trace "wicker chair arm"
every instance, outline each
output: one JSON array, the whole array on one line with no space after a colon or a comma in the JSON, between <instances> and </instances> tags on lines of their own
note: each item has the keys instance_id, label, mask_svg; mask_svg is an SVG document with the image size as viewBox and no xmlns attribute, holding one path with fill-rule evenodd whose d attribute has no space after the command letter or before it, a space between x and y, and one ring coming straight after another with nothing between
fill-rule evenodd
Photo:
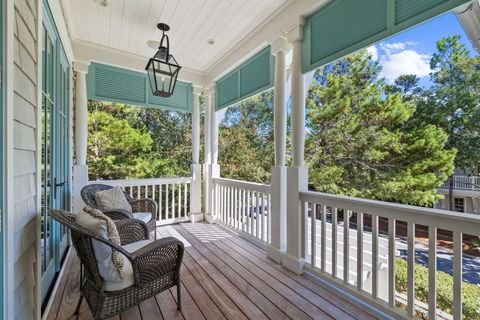
<instances>
[{"instance_id":1,"label":"wicker chair arm","mask_svg":"<svg viewBox=\"0 0 480 320\"><path fill-rule=\"evenodd\" d=\"M152 218L154 218L156 214L157 209L157 205L155 201L153 199L145 198L143 199L134 199L130 200L130 203L132 207L132 211L135 212L149 212L152 214Z\"/></svg>"},{"instance_id":2,"label":"wicker chair arm","mask_svg":"<svg viewBox=\"0 0 480 320\"><path fill-rule=\"evenodd\" d=\"M149 232L147 224L140 220L134 219L124 219L116 221L115 222L120 238L122 246L130 243L149 239Z\"/></svg>"},{"instance_id":3,"label":"wicker chair arm","mask_svg":"<svg viewBox=\"0 0 480 320\"><path fill-rule=\"evenodd\" d=\"M104 211L102 212L113 220L119 220L128 219L132 219L133 217L133 215L127 211L126 210L118 209L114 209L116 210Z\"/></svg>"},{"instance_id":4,"label":"wicker chair arm","mask_svg":"<svg viewBox=\"0 0 480 320\"><path fill-rule=\"evenodd\" d=\"M133 259L131 260L134 273L135 285L142 287L170 273L172 274L172 282L177 280L182 262L184 251L184 246L182 242L175 238L171 237L166 237L149 244L142 248L132 253Z\"/></svg>"}]
</instances>

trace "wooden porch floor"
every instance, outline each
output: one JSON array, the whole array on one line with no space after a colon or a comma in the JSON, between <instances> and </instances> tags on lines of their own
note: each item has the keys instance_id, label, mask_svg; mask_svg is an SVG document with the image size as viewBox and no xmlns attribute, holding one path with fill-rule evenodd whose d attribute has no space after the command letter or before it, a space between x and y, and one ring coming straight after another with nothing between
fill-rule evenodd
<instances>
[{"instance_id":1,"label":"wooden porch floor","mask_svg":"<svg viewBox=\"0 0 480 320\"><path fill-rule=\"evenodd\" d=\"M159 228L157 233L161 236L172 235L184 241L186 249L181 273L182 281L182 312L177 311L175 303L176 295L175 288L164 292L111 319L290 319L374 319L371 315L306 277L297 275L266 258L265 251L219 226L201 223L184 223ZM68 261L48 315L47 319L74 319L73 313L80 294L79 287L79 261L73 251ZM91 319L91 314L86 303L83 303L78 319Z\"/></svg>"}]
</instances>

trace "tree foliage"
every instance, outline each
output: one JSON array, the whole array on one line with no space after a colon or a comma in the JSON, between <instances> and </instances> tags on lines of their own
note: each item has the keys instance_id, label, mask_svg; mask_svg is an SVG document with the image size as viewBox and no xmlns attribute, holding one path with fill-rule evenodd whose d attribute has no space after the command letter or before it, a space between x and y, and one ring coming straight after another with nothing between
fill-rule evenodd
<instances>
[{"instance_id":1,"label":"tree foliage","mask_svg":"<svg viewBox=\"0 0 480 320\"><path fill-rule=\"evenodd\" d=\"M438 198L436 189L453 170L454 151L445 148L448 136L442 129L434 125L418 125L414 127L406 127L407 123L414 115L416 109L410 98L404 97L401 92L395 92L379 76L381 68L377 62L373 61L366 51L360 51L321 69L317 70L308 94L307 104L308 134L306 141L306 162L310 170L310 184L315 190L332 193L418 205L433 205ZM411 88L406 85L404 94L410 92ZM400 79L397 84L399 85L406 79Z\"/></svg>"},{"instance_id":2,"label":"tree foliage","mask_svg":"<svg viewBox=\"0 0 480 320\"><path fill-rule=\"evenodd\" d=\"M104 179L146 178L172 176L188 176L191 159L191 116L170 111L130 106L121 104L93 101L89 102L89 124L88 153L89 176L91 180Z\"/></svg>"},{"instance_id":3,"label":"tree foliage","mask_svg":"<svg viewBox=\"0 0 480 320\"><path fill-rule=\"evenodd\" d=\"M274 163L273 122L273 90L269 90L228 108L224 118L219 127L219 160L222 176L235 179L261 183L269 183L271 167Z\"/></svg>"}]
</instances>

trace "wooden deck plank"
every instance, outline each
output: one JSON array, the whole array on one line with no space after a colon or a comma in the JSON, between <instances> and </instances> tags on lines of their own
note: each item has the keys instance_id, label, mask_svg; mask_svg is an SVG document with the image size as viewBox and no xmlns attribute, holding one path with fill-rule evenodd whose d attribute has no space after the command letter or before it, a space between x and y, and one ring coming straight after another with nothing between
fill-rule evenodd
<instances>
[{"instance_id":1,"label":"wooden deck plank","mask_svg":"<svg viewBox=\"0 0 480 320\"><path fill-rule=\"evenodd\" d=\"M187 252L184 256L184 264L189 270L192 274L199 282L202 287L203 287L210 297L220 309L227 319L247 319L246 317L237 306L225 292L217 285L203 269L203 268L196 263Z\"/></svg>"},{"instance_id":2,"label":"wooden deck plank","mask_svg":"<svg viewBox=\"0 0 480 320\"><path fill-rule=\"evenodd\" d=\"M237 250L239 247L245 250L244 252L255 256L259 259L297 282L328 301L330 301L354 318L361 320L368 320L374 318L372 315L348 301L323 287L309 278L304 276L298 275L285 268L266 257L265 252L253 244L238 237L233 237L229 238L229 242L225 242L227 245L231 242L238 246L230 246L233 250Z\"/></svg>"},{"instance_id":3,"label":"wooden deck plank","mask_svg":"<svg viewBox=\"0 0 480 320\"><path fill-rule=\"evenodd\" d=\"M63 297L65 293L66 284L70 275L71 270L73 265L73 260L75 260L70 257L76 255L74 250L68 252L65 262L66 263L63 275L58 286L57 293L53 299L50 308L49 313L46 318L48 320L52 320L56 319L59 311L60 305L61 307Z\"/></svg>"},{"instance_id":4,"label":"wooden deck plank","mask_svg":"<svg viewBox=\"0 0 480 320\"><path fill-rule=\"evenodd\" d=\"M141 316L140 311L138 306L135 306L125 311L120 314L120 319L123 320L137 320L141 319Z\"/></svg>"},{"instance_id":5,"label":"wooden deck plank","mask_svg":"<svg viewBox=\"0 0 480 320\"><path fill-rule=\"evenodd\" d=\"M73 316L79 299L81 294L80 291L80 262L76 254L72 254L72 259L74 259L67 281L65 285L65 290L62 299L61 306L58 311L56 319L61 320L65 319L69 319Z\"/></svg>"},{"instance_id":6,"label":"wooden deck plank","mask_svg":"<svg viewBox=\"0 0 480 320\"><path fill-rule=\"evenodd\" d=\"M216 268L203 256L193 247L189 247L186 251L204 270L217 284L232 300L237 306L248 318L252 319L256 319L267 320L268 318L262 311L261 309L254 304L226 277Z\"/></svg>"},{"instance_id":7,"label":"wooden deck plank","mask_svg":"<svg viewBox=\"0 0 480 320\"><path fill-rule=\"evenodd\" d=\"M279 281L294 292L319 308L335 319L348 319L353 320L355 318L327 300L295 281L290 277L281 272L264 261L253 255L248 251L238 246L232 245L233 241L227 241L220 243L214 243L233 257L246 266L250 266L257 269L260 274L266 274Z\"/></svg>"},{"instance_id":8,"label":"wooden deck plank","mask_svg":"<svg viewBox=\"0 0 480 320\"><path fill-rule=\"evenodd\" d=\"M139 307L142 320L159 320L163 319L162 315L155 298L153 297L141 303L140 303Z\"/></svg>"},{"instance_id":9,"label":"wooden deck plank","mask_svg":"<svg viewBox=\"0 0 480 320\"><path fill-rule=\"evenodd\" d=\"M375 319L370 314L326 289L313 280L293 273L267 258L264 250L241 238L236 234L217 225L183 223L159 228L158 235L179 237L187 245L181 272L182 290L182 312L176 310L176 286L110 319L120 320L139 319L201 319L290 319L329 318L344 319ZM76 319L73 315L80 294L79 287L79 260L73 251L68 259L47 319ZM92 318L85 300L80 309L79 320Z\"/></svg>"},{"instance_id":10,"label":"wooden deck plank","mask_svg":"<svg viewBox=\"0 0 480 320\"><path fill-rule=\"evenodd\" d=\"M181 279L184 289L193 296L194 301L196 305L200 310L203 316L208 319L217 319L221 320L226 318L222 312L197 280L186 267L183 266L181 272ZM182 307L183 308L183 303L189 303L185 300L183 300ZM182 294L183 296L185 291L183 291Z\"/></svg>"},{"instance_id":11,"label":"wooden deck plank","mask_svg":"<svg viewBox=\"0 0 480 320\"><path fill-rule=\"evenodd\" d=\"M165 319L171 320L169 319L183 320L184 318L182 314L178 309L177 311L177 305L170 291L171 290L166 290L155 297L162 314L164 320Z\"/></svg>"},{"instance_id":12,"label":"wooden deck plank","mask_svg":"<svg viewBox=\"0 0 480 320\"><path fill-rule=\"evenodd\" d=\"M256 304L260 309L265 311L268 317L272 319L289 319L289 317L296 319L311 319L308 316L258 278L255 274L250 272L235 261L227 256L222 254L215 250L215 246L210 242L200 242L190 234L183 227L177 227L177 230L204 256L245 294L249 298L251 302ZM282 311L283 309L287 314Z\"/></svg>"}]
</instances>

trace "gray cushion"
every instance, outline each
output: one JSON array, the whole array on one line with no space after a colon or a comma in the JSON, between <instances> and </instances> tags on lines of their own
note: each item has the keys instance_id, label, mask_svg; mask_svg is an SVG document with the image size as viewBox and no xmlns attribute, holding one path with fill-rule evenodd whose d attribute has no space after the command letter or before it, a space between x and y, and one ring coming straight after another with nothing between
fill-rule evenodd
<instances>
[{"instance_id":1,"label":"gray cushion","mask_svg":"<svg viewBox=\"0 0 480 320\"><path fill-rule=\"evenodd\" d=\"M122 279L123 269L122 271L117 268L112 261L112 257L113 251L111 247L102 242L92 239L92 244L100 276L106 281L119 281ZM106 221L98 219L83 211L82 211L76 215L76 222L81 226L87 229L96 235L109 240L109 235ZM122 254L118 253L124 263L126 259Z\"/></svg>"},{"instance_id":2,"label":"gray cushion","mask_svg":"<svg viewBox=\"0 0 480 320\"><path fill-rule=\"evenodd\" d=\"M106 211L123 210L129 212L127 213L132 213L132 208L125 195L120 187L114 187L114 188L106 190L99 191L94 194L95 201L102 211Z\"/></svg>"},{"instance_id":3,"label":"gray cushion","mask_svg":"<svg viewBox=\"0 0 480 320\"><path fill-rule=\"evenodd\" d=\"M150 222L150 221L152 218L152 214L149 212L134 212L133 215L134 218L142 221L146 223Z\"/></svg>"}]
</instances>

